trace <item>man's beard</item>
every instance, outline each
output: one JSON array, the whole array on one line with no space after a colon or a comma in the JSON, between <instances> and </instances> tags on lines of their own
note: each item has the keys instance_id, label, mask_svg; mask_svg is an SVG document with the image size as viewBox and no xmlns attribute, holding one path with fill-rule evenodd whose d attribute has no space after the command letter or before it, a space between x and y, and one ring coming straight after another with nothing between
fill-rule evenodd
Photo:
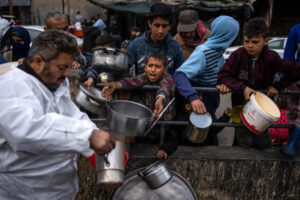
<instances>
[{"instance_id":1,"label":"man's beard","mask_svg":"<svg viewBox=\"0 0 300 200\"><path fill-rule=\"evenodd\" d=\"M41 76L46 78L47 77L52 77L52 74L49 69L49 63L46 63L42 73ZM49 90L53 92L58 88L60 84L52 83L54 84L49 83L45 83L45 84L49 89Z\"/></svg>"}]
</instances>

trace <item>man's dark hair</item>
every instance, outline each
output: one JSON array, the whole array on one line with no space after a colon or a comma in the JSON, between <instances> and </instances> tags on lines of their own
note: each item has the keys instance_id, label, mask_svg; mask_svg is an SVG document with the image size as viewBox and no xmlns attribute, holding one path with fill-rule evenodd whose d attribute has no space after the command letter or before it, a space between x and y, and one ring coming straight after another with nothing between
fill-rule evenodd
<instances>
[{"instance_id":1,"label":"man's dark hair","mask_svg":"<svg viewBox=\"0 0 300 200\"><path fill-rule=\"evenodd\" d=\"M261 36L264 38L267 38L269 34L269 30L263 18L259 17L258 17L250 19L244 26L243 33L243 34L249 38Z\"/></svg>"},{"instance_id":2,"label":"man's dark hair","mask_svg":"<svg viewBox=\"0 0 300 200\"><path fill-rule=\"evenodd\" d=\"M135 26L130 30L137 32L141 32L140 31L139 27Z\"/></svg>"},{"instance_id":3,"label":"man's dark hair","mask_svg":"<svg viewBox=\"0 0 300 200\"><path fill-rule=\"evenodd\" d=\"M147 64L150 58L159 59L157 60L162 60L163 62L164 67L167 67L168 61L166 57L162 54L158 52L152 52L147 58L145 62L145 64Z\"/></svg>"},{"instance_id":4,"label":"man's dark hair","mask_svg":"<svg viewBox=\"0 0 300 200\"><path fill-rule=\"evenodd\" d=\"M39 55L40 56L45 60L43 61L49 62L54 59L61 53L65 53L72 56L73 58L79 55L78 47L76 41L70 34L63 31L57 30L47 30L47 31L40 33L33 41L27 57L28 63L32 63L35 56Z\"/></svg>"},{"instance_id":5,"label":"man's dark hair","mask_svg":"<svg viewBox=\"0 0 300 200\"><path fill-rule=\"evenodd\" d=\"M152 23L155 18L160 17L169 21L169 24L173 23L172 22L172 8L169 6L163 3L156 3L151 6L150 13L151 13L149 17L150 22Z\"/></svg>"},{"instance_id":6,"label":"man's dark hair","mask_svg":"<svg viewBox=\"0 0 300 200\"><path fill-rule=\"evenodd\" d=\"M108 46L112 48L116 48L116 41L114 37L110 35L102 35L98 36L95 42L96 46Z\"/></svg>"},{"instance_id":7,"label":"man's dark hair","mask_svg":"<svg viewBox=\"0 0 300 200\"><path fill-rule=\"evenodd\" d=\"M53 19L58 20L62 18L63 17L67 17L66 15L61 13L62 12L56 11L52 11L54 12L49 12L46 16L45 20L45 24L48 28L49 26L49 19L51 18L55 18Z\"/></svg>"}]
</instances>

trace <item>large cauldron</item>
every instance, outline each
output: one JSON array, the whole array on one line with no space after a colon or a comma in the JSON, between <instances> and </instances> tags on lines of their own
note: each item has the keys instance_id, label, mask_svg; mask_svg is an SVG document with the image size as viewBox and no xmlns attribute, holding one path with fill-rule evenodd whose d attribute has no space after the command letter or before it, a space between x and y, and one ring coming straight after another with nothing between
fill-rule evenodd
<instances>
[{"instance_id":1,"label":"large cauldron","mask_svg":"<svg viewBox=\"0 0 300 200\"><path fill-rule=\"evenodd\" d=\"M99 72L110 72L114 74L119 74L119 75L124 73L127 72L128 68L128 64L129 54L118 49L110 48L94 48L93 51L93 57L92 66Z\"/></svg>"}]
</instances>

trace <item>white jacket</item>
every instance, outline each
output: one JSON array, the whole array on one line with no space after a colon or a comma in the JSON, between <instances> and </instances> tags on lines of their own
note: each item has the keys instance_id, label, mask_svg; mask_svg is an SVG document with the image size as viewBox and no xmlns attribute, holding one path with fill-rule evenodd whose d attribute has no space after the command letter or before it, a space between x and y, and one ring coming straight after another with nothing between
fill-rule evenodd
<instances>
[{"instance_id":1,"label":"white jacket","mask_svg":"<svg viewBox=\"0 0 300 200\"><path fill-rule=\"evenodd\" d=\"M28 74L17 68L14 68L9 71L0 73L0 200L8 200L26 199L31 200L55 200L60 199L65 200L74 199L78 188L77 169L76 156L78 152L86 156L90 156L93 152L90 148L89 138L93 130L98 129L95 125L88 117L77 108L70 98L67 80L53 93L44 86L38 79L33 76Z\"/></svg>"}]
</instances>

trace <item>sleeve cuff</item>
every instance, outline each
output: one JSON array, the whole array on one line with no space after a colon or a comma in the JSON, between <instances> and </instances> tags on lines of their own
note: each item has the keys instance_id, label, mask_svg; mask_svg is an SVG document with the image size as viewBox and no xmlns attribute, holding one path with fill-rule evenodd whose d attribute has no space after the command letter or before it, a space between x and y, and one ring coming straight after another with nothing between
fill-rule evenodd
<instances>
[{"instance_id":1,"label":"sleeve cuff","mask_svg":"<svg viewBox=\"0 0 300 200\"><path fill-rule=\"evenodd\" d=\"M124 80L120 80L120 82L122 86L122 88L128 88L127 82Z\"/></svg>"},{"instance_id":2,"label":"sleeve cuff","mask_svg":"<svg viewBox=\"0 0 300 200\"><path fill-rule=\"evenodd\" d=\"M194 95L190 95L188 98L189 102L191 102L197 99L199 99L199 98L198 94L192 94Z\"/></svg>"},{"instance_id":3,"label":"sleeve cuff","mask_svg":"<svg viewBox=\"0 0 300 200\"><path fill-rule=\"evenodd\" d=\"M247 86L248 85L242 84L239 89L241 89L239 90L243 92Z\"/></svg>"}]
</instances>

